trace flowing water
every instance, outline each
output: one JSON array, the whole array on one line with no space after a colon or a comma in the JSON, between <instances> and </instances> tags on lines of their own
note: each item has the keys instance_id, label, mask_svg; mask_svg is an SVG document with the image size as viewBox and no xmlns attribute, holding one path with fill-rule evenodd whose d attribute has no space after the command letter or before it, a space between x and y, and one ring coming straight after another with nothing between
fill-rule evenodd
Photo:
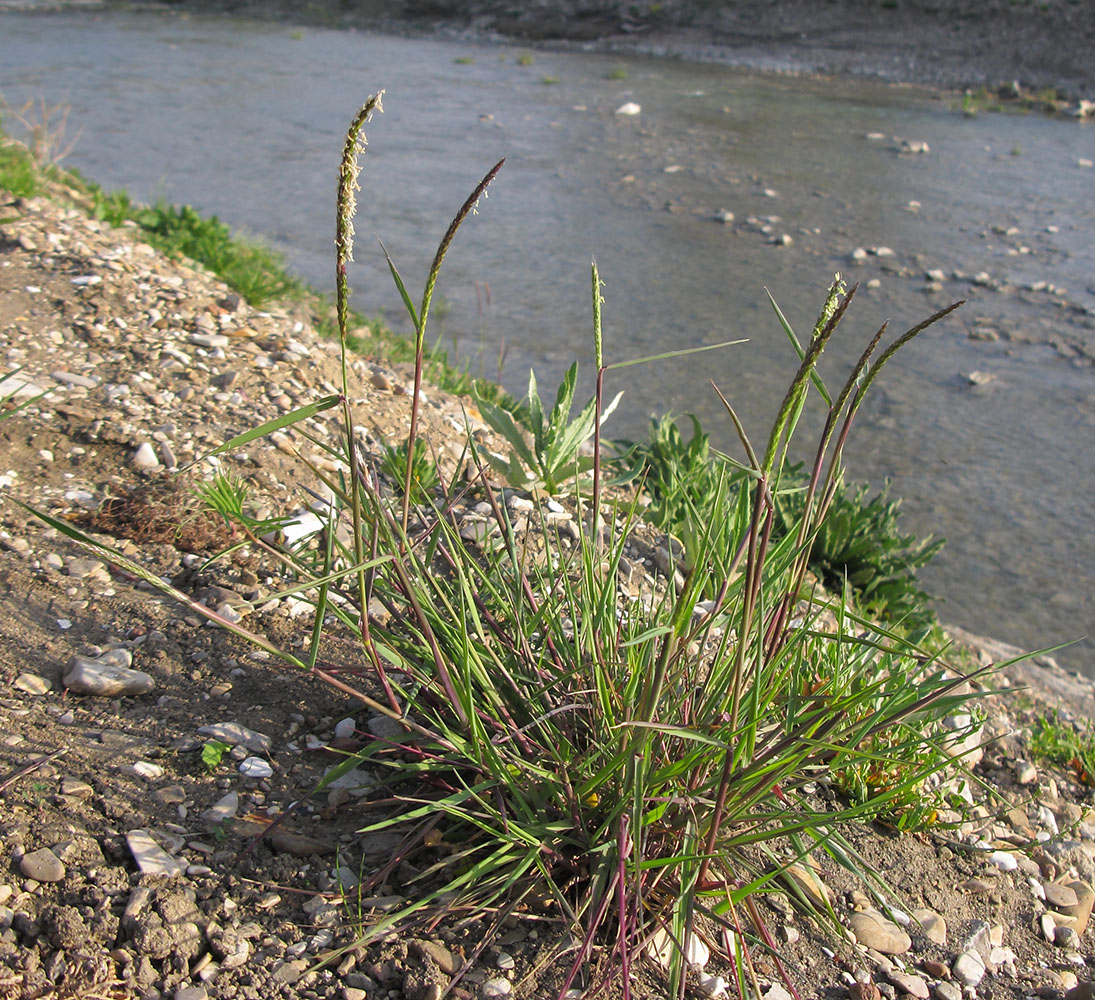
<instances>
[{"instance_id":1,"label":"flowing water","mask_svg":"<svg viewBox=\"0 0 1095 1000\"><path fill-rule=\"evenodd\" d=\"M835 269L862 285L824 368L834 383L881 321L899 332L958 297L968 304L896 357L860 413L850 446L851 471L904 497L905 529L949 539L923 580L942 599L942 618L1033 649L1095 630L1095 460L1095 129L1036 116L961 115L951 96L884 84L745 72L717 65L380 36L233 20L134 13L44 15L4 13L0 16L0 93L16 108L29 96L69 105L78 142L68 162L109 188L125 186L136 199L189 202L283 249L293 269L317 286L332 288L333 188L344 127L368 93L386 87L385 111L370 127L352 282L357 307L407 328L373 233L382 237L412 289L420 282L449 219L489 166L505 155L506 166L451 250L438 289L445 305L432 326L476 369L522 391L531 365L550 387L575 356L591 369L589 263L595 255L603 278L608 362L739 337L750 343L678 361L623 369L609 377L609 389L626 388L625 402L606 428L610 436L641 437L653 414L696 412L719 445L734 447L729 427L708 384L714 378L760 439L797 362L764 295L768 287L800 335L806 336ZM1060 654L1068 664L1095 675L1090 642ZM628 101L642 106L634 117L614 113Z\"/></svg>"}]
</instances>

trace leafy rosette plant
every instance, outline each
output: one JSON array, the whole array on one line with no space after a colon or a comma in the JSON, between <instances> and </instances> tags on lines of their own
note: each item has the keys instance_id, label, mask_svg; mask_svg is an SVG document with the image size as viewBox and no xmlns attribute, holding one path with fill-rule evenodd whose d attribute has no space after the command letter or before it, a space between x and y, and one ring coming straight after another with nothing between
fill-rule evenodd
<instances>
[{"instance_id":1,"label":"leafy rosette plant","mask_svg":"<svg viewBox=\"0 0 1095 1000\"><path fill-rule=\"evenodd\" d=\"M590 473L595 465L593 456L580 453L583 447L599 430L596 411L596 398L592 398L572 421L571 415L579 367L575 361L568 369L558 389L555 402L550 413L546 415L539 395L535 373L530 371L528 386L523 413L528 415L523 419L495 403L477 397L477 405L484 420L512 448L508 456L499 456L483 447L480 454L509 485L523 488L540 487L552 494L558 493L565 485ZM621 390L600 413L601 425L617 407L622 395Z\"/></svg>"}]
</instances>

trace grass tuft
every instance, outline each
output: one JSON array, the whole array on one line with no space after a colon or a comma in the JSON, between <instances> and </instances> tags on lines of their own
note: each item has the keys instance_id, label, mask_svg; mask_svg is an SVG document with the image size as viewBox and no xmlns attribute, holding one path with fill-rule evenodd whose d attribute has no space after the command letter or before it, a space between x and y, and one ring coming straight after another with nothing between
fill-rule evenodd
<instances>
[{"instance_id":1,"label":"grass tuft","mask_svg":"<svg viewBox=\"0 0 1095 1000\"><path fill-rule=\"evenodd\" d=\"M917 633L888 627L855 610L847 591L830 594L808 579L811 554L840 504L844 451L861 398L894 352L950 310L943 310L882 346L885 327L868 342L843 384L829 391L816 364L855 295L836 276L810 337L802 344L776 306L775 315L799 357L775 422L755 444L725 393L713 385L741 444L736 458L711 452L697 423L687 446L668 422L655 425L659 468L644 467L637 482L660 497L659 516L686 540L645 564L637 589L621 589L647 529L640 495L611 484L602 466L598 431L616 402L606 403L605 380L631 363L672 360L691 351L608 362L598 268L591 267L596 385L594 399L571 421L576 368L571 367L546 415L532 375L524 410L481 407L512 453L483 454L469 433L470 481L434 481L417 425L430 305L445 256L499 172L499 162L480 179L442 237L417 302L389 257L390 271L413 324L415 378L406 443L386 454L395 495L373 473L379 459L360 452L344 350L343 389L237 436L215 450L221 453L330 409L342 414L339 440L324 445L341 473L311 467L319 531L297 544L274 548L245 515L245 497L231 481L216 482L206 495L241 540L281 562L287 594L314 604L311 637L289 649L223 618L57 517L41 518L222 626L351 695L402 727L402 741L374 740L334 771L366 767L379 781L369 831L398 831L404 842L389 864L363 875L361 893L372 895L412 856L418 876L403 888L406 905L363 923L360 947L394 932L415 933L447 919L479 920L485 949L513 916L534 918L553 930L549 960L564 972L560 992L615 981L628 998L631 971L642 963L663 979L666 995L684 997L700 941L706 942L746 991L755 992L752 955L773 940L754 899L781 886L818 921L802 888L816 856L828 855L885 899L890 891L844 838L845 827L881 819L902 830L931 826L958 766L946 750L975 730L976 710L967 733L941 725L975 697L965 676L925 648ZM339 178L336 233L337 325L344 348L351 341L348 274L364 131L379 94L364 105L349 128ZM323 654L349 640L357 650L361 676L356 686L332 672ZM571 495L569 510L535 490L502 488L490 475L499 470ZM793 439L810 436L815 458L801 474L788 461ZM821 398L826 414L816 427L802 426L808 394Z\"/></svg>"}]
</instances>

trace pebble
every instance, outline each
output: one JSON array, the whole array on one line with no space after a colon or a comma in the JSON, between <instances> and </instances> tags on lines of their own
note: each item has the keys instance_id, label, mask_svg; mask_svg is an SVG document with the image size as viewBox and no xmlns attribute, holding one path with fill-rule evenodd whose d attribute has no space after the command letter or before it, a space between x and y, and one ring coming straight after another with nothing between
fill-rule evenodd
<instances>
[{"instance_id":1,"label":"pebble","mask_svg":"<svg viewBox=\"0 0 1095 1000\"><path fill-rule=\"evenodd\" d=\"M1018 862L1014 854L1004 851L995 851L989 855L988 859L991 864L1003 871L1014 871L1018 866Z\"/></svg>"},{"instance_id":2,"label":"pebble","mask_svg":"<svg viewBox=\"0 0 1095 1000\"><path fill-rule=\"evenodd\" d=\"M230 791L202 813L202 820L210 827L216 827L232 819L237 815L239 804L239 797L237 791Z\"/></svg>"},{"instance_id":3,"label":"pebble","mask_svg":"<svg viewBox=\"0 0 1095 1000\"><path fill-rule=\"evenodd\" d=\"M199 727L198 733L205 736L209 736L233 746L242 746L257 753L270 753L272 746L272 741L270 737L250 729L236 722L227 722Z\"/></svg>"},{"instance_id":4,"label":"pebble","mask_svg":"<svg viewBox=\"0 0 1095 1000\"><path fill-rule=\"evenodd\" d=\"M336 848L334 844L312 837L278 828L268 835L266 839L270 846L277 851L299 857L323 856L335 852Z\"/></svg>"},{"instance_id":5,"label":"pebble","mask_svg":"<svg viewBox=\"0 0 1095 1000\"><path fill-rule=\"evenodd\" d=\"M19 675L14 682L14 686L25 693L37 696L47 693L52 687L51 681L37 674L28 672L24 672Z\"/></svg>"},{"instance_id":6,"label":"pebble","mask_svg":"<svg viewBox=\"0 0 1095 1000\"><path fill-rule=\"evenodd\" d=\"M462 963L450 950L440 943L432 940L417 940L412 943L412 949L422 957L429 957L443 973L452 976L458 972Z\"/></svg>"},{"instance_id":7,"label":"pebble","mask_svg":"<svg viewBox=\"0 0 1095 1000\"><path fill-rule=\"evenodd\" d=\"M139 445L130 458L130 462L135 468L145 470L151 469L159 467L160 463L154 447L149 442L144 442Z\"/></svg>"},{"instance_id":8,"label":"pebble","mask_svg":"<svg viewBox=\"0 0 1095 1000\"><path fill-rule=\"evenodd\" d=\"M35 881L51 883L60 881L66 876L66 869L64 864L50 848L42 848L23 855L19 862L19 868L22 875Z\"/></svg>"},{"instance_id":9,"label":"pebble","mask_svg":"<svg viewBox=\"0 0 1095 1000\"><path fill-rule=\"evenodd\" d=\"M619 116L635 116L641 114L641 107L638 103L632 102L627 102L615 109L615 114Z\"/></svg>"},{"instance_id":10,"label":"pebble","mask_svg":"<svg viewBox=\"0 0 1095 1000\"><path fill-rule=\"evenodd\" d=\"M1077 905L1079 900L1076 891L1070 887L1057 882L1047 881L1040 883L1046 902L1055 907L1072 907Z\"/></svg>"},{"instance_id":11,"label":"pebble","mask_svg":"<svg viewBox=\"0 0 1095 1000\"><path fill-rule=\"evenodd\" d=\"M853 913L850 919L850 925L857 942L883 954L902 954L909 950L912 942L909 936L903 929L876 910L870 909Z\"/></svg>"},{"instance_id":12,"label":"pebble","mask_svg":"<svg viewBox=\"0 0 1095 1000\"><path fill-rule=\"evenodd\" d=\"M238 770L244 776L249 778L258 779L272 776L273 769L269 762L262 758L256 757L249 757L240 763Z\"/></svg>"},{"instance_id":13,"label":"pebble","mask_svg":"<svg viewBox=\"0 0 1095 1000\"><path fill-rule=\"evenodd\" d=\"M169 854L160 847L146 830L132 830L126 836L127 844L142 873L146 875L160 875L171 877L183 874L186 867L185 863Z\"/></svg>"},{"instance_id":14,"label":"pebble","mask_svg":"<svg viewBox=\"0 0 1095 1000\"><path fill-rule=\"evenodd\" d=\"M976 951L964 951L957 958L952 966L952 972L955 978L965 986L976 987L984 977L986 970L985 962Z\"/></svg>"},{"instance_id":15,"label":"pebble","mask_svg":"<svg viewBox=\"0 0 1095 1000\"><path fill-rule=\"evenodd\" d=\"M94 788L89 784L81 780L70 777L66 777L61 780L60 790L61 794L72 798L81 799L86 799L90 797L94 794Z\"/></svg>"},{"instance_id":16,"label":"pebble","mask_svg":"<svg viewBox=\"0 0 1095 1000\"><path fill-rule=\"evenodd\" d=\"M1082 937L1087 929L1095 897L1095 890L1085 881L1077 879L1063 883L1066 888L1071 888L1077 896L1077 902L1072 905L1060 905L1056 908L1062 913L1074 919L1074 927L1077 933Z\"/></svg>"},{"instance_id":17,"label":"pebble","mask_svg":"<svg viewBox=\"0 0 1095 1000\"><path fill-rule=\"evenodd\" d=\"M955 984L945 981L941 981L934 984L933 989L933 995L939 1000L962 1000L963 995L961 990Z\"/></svg>"},{"instance_id":18,"label":"pebble","mask_svg":"<svg viewBox=\"0 0 1095 1000\"><path fill-rule=\"evenodd\" d=\"M71 658L62 679L63 685L72 692L102 697L134 696L146 694L155 688L155 681L149 674L107 662L102 659L93 659L76 654Z\"/></svg>"},{"instance_id":19,"label":"pebble","mask_svg":"<svg viewBox=\"0 0 1095 1000\"><path fill-rule=\"evenodd\" d=\"M208 996L208 991L206 985L192 985L177 988L173 994L173 1000L207 1000Z\"/></svg>"},{"instance_id":20,"label":"pebble","mask_svg":"<svg viewBox=\"0 0 1095 1000\"><path fill-rule=\"evenodd\" d=\"M144 761L137 761L132 766L133 772L139 776L148 780L154 780L163 777L164 771L163 767L152 762Z\"/></svg>"},{"instance_id":21,"label":"pebble","mask_svg":"<svg viewBox=\"0 0 1095 1000\"><path fill-rule=\"evenodd\" d=\"M912 915L919 923L926 937L932 942L941 946L945 946L947 937L947 929L945 920L941 915L929 909L915 909Z\"/></svg>"},{"instance_id":22,"label":"pebble","mask_svg":"<svg viewBox=\"0 0 1095 1000\"><path fill-rule=\"evenodd\" d=\"M500 977L487 980L482 984L481 991L482 998L490 998L507 996L511 993L512 985L509 980Z\"/></svg>"},{"instance_id":23,"label":"pebble","mask_svg":"<svg viewBox=\"0 0 1095 1000\"><path fill-rule=\"evenodd\" d=\"M887 973L887 979L905 993L923 1000L928 1000L930 993L927 982L921 977L916 975L893 970Z\"/></svg>"}]
</instances>

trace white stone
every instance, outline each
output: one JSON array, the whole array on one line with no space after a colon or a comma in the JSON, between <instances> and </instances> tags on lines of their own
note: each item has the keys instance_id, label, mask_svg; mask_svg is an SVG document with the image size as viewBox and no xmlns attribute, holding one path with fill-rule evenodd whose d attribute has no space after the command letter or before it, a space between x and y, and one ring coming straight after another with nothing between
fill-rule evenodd
<instances>
[{"instance_id":1,"label":"white stone","mask_svg":"<svg viewBox=\"0 0 1095 1000\"><path fill-rule=\"evenodd\" d=\"M154 447L149 442L143 442L138 447L131 457L131 464L138 469L150 469L158 467L160 463Z\"/></svg>"},{"instance_id":2,"label":"white stone","mask_svg":"<svg viewBox=\"0 0 1095 1000\"><path fill-rule=\"evenodd\" d=\"M202 813L202 819L211 826L215 826L235 817L238 810L238 793L233 791L224 795L212 806Z\"/></svg>"},{"instance_id":3,"label":"white stone","mask_svg":"<svg viewBox=\"0 0 1095 1000\"><path fill-rule=\"evenodd\" d=\"M269 762L261 758L252 756L245 759L239 766L239 772L244 776L250 778L261 778L270 777L273 773L273 769Z\"/></svg>"},{"instance_id":4,"label":"white stone","mask_svg":"<svg viewBox=\"0 0 1095 1000\"><path fill-rule=\"evenodd\" d=\"M161 875L172 877L183 874L186 867L185 863L167 853L158 845L146 830L133 830L128 833L126 837L129 848L140 869L142 874Z\"/></svg>"},{"instance_id":5,"label":"white stone","mask_svg":"<svg viewBox=\"0 0 1095 1000\"><path fill-rule=\"evenodd\" d=\"M635 116L641 113L641 106L634 102L627 102L616 109L615 114L622 116Z\"/></svg>"},{"instance_id":6,"label":"white stone","mask_svg":"<svg viewBox=\"0 0 1095 1000\"><path fill-rule=\"evenodd\" d=\"M973 951L965 951L958 956L953 965L952 970L955 977L965 986L976 987L984 977L986 970L985 962L978 953Z\"/></svg>"}]
</instances>

